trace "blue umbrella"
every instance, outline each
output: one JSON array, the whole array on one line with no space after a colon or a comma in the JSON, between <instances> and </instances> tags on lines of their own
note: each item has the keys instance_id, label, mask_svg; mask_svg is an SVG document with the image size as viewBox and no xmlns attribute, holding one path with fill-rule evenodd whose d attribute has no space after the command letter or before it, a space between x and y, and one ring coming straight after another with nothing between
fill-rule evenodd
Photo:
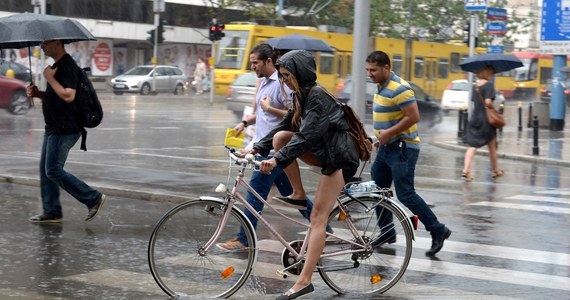
<instances>
[{"instance_id":1,"label":"blue umbrella","mask_svg":"<svg viewBox=\"0 0 570 300\"><path fill-rule=\"evenodd\" d=\"M506 72L516 68L522 67L523 65L522 61L514 55L510 54L482 54L476 56L470 57L463 60L460 64L460 66L463 71L472 72L474 73L483 68L487 66L493 67L496 73Z\"/></svg>"},{"instance_id":2,"label":"blue umbrella","mask_svg":"<svg viewBox=\"0 0 570 300\"><path fill-rule=\"evenodd\" d=\"M334 50L330 45L322 40L308 36L300 34L291 34L278 37L267 39L264 43L268 44L273 47L282 50L301 50L314 51L329 52L333 52Z\"/></svg>"}]
</instances>

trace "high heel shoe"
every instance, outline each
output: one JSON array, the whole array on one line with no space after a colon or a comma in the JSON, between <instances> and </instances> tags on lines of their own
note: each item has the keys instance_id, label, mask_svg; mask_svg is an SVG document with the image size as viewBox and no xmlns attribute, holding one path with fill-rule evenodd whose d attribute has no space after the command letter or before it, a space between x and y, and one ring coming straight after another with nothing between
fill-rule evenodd
<instances>
[{"instance_id":1,"label":"high heel shoe","mask_svg":"<svg viewBox=\"0 0 570 300\"><path fill-rule=\"evenodd\" d=\"M461 175L461 177L464 181L469 182L470 182L474 179L473 178L470 173L469 171L463 171Z\"/></svg>"},{"instance_id":2,"label":"high heel shoe","mask_svg":"<svg viewBox=\"0 0 570 300\"><path fill-rule=\"evenodd\" d=\"M500 169L499 169L492 171L492 178L495 179L504 175L504 171Z\"/></svg>"},{"instance_id":3,"label":"high heel shoe","mask_svg":"<svg viewBox=\"0 0 570 300\"><path fill-rule=\"evenodd\" d=\"M311 283L306 286L298 291L295 292L292 288L288 292L291 294L287 295L284 294L277 297L276 300L286 300L295 299L302 296L306 294L312 293L314 290L312 283Z\"/></svg>"}]
</instances>

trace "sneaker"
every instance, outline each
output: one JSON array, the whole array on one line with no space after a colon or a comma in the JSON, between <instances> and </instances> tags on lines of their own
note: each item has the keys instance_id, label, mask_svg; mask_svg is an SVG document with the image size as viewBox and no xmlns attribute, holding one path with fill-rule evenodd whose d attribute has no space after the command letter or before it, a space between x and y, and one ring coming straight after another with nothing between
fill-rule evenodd
<instances>
[{"instance_id":1,"label":"sneaker","mask_svg":"<svg viewBox=\"0 0 570 300\"><path fill-rule=\"evenodd\" d=\"M439 252L442 248L445 240L448 239L451 234L451 230L450 230L446 227L444 227L444 231L439 235L437 236L433 236L432 234L432 243L431 248L424 254L429 257L435 256L435 254Z\"/></svg>"},{"instance_id":2,"label":"sneaker","mask_svg":"<svg viewBox=\"0 0 570 300\"><path fill-rule=\"evenodd\" d=\"M288 196L286 197L280 197L276 196L271 199L278 201L276 202L278 202L287 206L299 209L306 209L307 205L307 200L305 199L293 199Z\"/></svg>"},{"instance_id":3,"label":"sneaker","mask_svg":"<svg viewBox=\"0 0 570 300\"><path fill-rule=\"evenodd\" d=\"M216 243L216 246L221 249L230 252L236 252L241 251L246 249L247 247L238 240L234 239L223 243Z\"/></svg>"},{"instance_id":4,"label":"sneaker","mask_svg":"<svg viewBox=\"0 0 570 300\"><path fill-rule=\"evenodd\" d=\"M97 204L90 208L89 208L87 217L86 217L85 221L89 221L93 219L97 214L100 209L104 203L106 199L106 196L103 194L101 194L101 196Z\"/></svg>"},{"instance_id":5,"label":"sneaker","mask_svg":"<svg viewBox=\"0 0 570 300\"><path fill-rule=\"evenodd\" d=\"M60 217L56 217L48 215L42 214L41 214L30 217L28 220L33 223L60 223L62 222L62 218Z\"/></svg>"}]
</instances>

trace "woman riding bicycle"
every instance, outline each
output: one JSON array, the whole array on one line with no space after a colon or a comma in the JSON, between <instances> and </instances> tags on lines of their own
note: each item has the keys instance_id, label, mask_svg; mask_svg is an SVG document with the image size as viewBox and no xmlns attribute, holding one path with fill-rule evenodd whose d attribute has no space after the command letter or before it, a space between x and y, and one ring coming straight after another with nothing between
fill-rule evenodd
<instances>
[{"instance_id":1,"label":"woman riding bicycle","mask_svg":"<svg viewBox=\"0 0 570 300\"><path fill-rule=\"evenodd\" d=\"M325 227L330 213L343 186L355 173L359 165L359 160L357 146L347 132L348 126L341 106L324 91L316 82L316 63L311 53L303 50L295 50L285 54L276 62L282 82L292 90L293 105L283 120L266 136L254 145L252 152L266 155L271 149L275 149L275 155L270 159L262 161L260 171L269 174L274 167L279 166L283 168L293 186L293 193L287 197L280 197L274 199L292 204L305 202L306 194L301 181L299 166L295 159L299 158L309 165L321 167L321 177L315 194L308 241L308 248L303 269L296 282L288 292L276 299L293 299L313 291L312 275L324 247L326 238Z\"/></svg>"}]
</instances>

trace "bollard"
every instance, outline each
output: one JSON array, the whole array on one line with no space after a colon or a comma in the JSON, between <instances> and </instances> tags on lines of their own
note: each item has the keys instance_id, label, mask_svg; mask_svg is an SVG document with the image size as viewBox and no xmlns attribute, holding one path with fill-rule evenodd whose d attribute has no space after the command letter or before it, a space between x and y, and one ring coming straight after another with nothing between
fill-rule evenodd
<instances>
[{"instance_id":1,"label":"bollard","mask_svg":"<svg viewBox=\"0 0 570 300\"><path fill-rule=\"evenodd\" d=\"M466 138L467 140L467 135L468 117L468 111L466 107L463 111L463 116L462 120L463 122L462 129L463 127L463 133L461 141L464 145L465 144L467 143Z\"/></svg>"},{"instance_id":2,"label":"bollard","mask_svg":"<svg viewBox=\"0 0 570 300\"><path fill-rule=\"evenodd\" d=\"M465 133L465 129L463 121L464 115L465 110L463 108L459 108L458 113L458 125L457 138L460 140L462 140Z\"/></svg>"},{"instance_id":3,"label":"bollard","mask_svg":"<svg viewBox=\"0 0 570 300\"><path fill-rule=\"evenodd\" d=\"M518 104L518 131L522 131L522 104L520 101Z\"/></svg>"},{"instance_id":4,"label":"bollard","mask_svg":"<svg viewBox=\"0 0 570 300\"><path fill-rule=\"evenodd\" d=\"M533 155L539 155L538 137L538 133L539 125L538 117L535 115L533 118L533 146L532 151Z\"/></svg>"},{"instance_id":5,"label":"bollard","mask_svg":"<svg viewBox=\"0 0 570 300\"><path fill-rule=\"evenodd\" d=\"M499 106L499 112L502 116L504 113L504 103L501 103ZM503 127L501 127L500 129L499 127L499 132L502 133L503 131Z\"/></svg>"},{"instance_id":6,"label":"bollard","mask_svg":"<svg viewBox=\"0 0 570 300\"><path fill-rule=\"evenodd\" d=\"M532 103L529 103L528 117L527 128L532 128L533 114L533 107Z\"/></svg>"}]
</instances>

